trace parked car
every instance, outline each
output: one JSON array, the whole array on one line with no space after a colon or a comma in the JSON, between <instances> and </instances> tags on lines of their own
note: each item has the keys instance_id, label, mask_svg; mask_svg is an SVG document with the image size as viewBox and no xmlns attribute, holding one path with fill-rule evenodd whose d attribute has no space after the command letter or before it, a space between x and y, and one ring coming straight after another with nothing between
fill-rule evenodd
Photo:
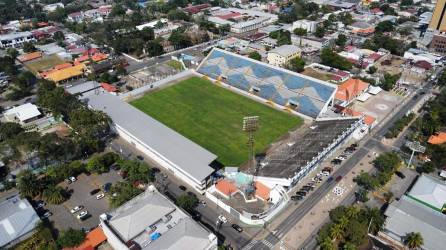
<instances>
[{"instance_id":1,"label":"parked car","mask_svg":"<svg viewBox=\"0 0 446 250\"><path fill-rule=\"evenodd\" d=\"M185 186L181 185L179 187L180 190L184 191L188 190L187 189Z\"/></svg>"},{"instance_id":2,"label":"parked car","mask_svg":"<svg viewBox=\"0 0 446 250\"><path fill-rule=\"evenodd\" d=\"M81 220L85 219L87 217L88 213L88 211L83 211L77 215L77 218Z\"/></svg>"},{"instance_id":3,"label":"parked car","mask_svg":"<svg viewBox=\"0 0 446 250\"><path fill-rule=\"evenodd\" d=\"M70 176L72 177L69 177L69 179L71 182L75 182L77 180L74 176Z\"/></svg>"},{"instance_id":4,"label":"parked car","mask_svg":"<svg viewBox=\"0 0 446 250\"><path fill-rule=\"evenodd\" d=\"M233 224L230 226L240 233L244 231L243 230L240 226L236 224Z\"/></svg>"},{"instance_id":5,"label":"parked car","mask_svg":"<svg viewBox=\"0 0 446 250\"><path fill-rule=\"evenodd\" d=\"M337 165L341 164L342 162L342 160L340 159L333 159L331 162L332 164Z\"/></svg>"},{"instance_id":6,"label":"parked car","mask_svg":"<svg viewBox=\"0 0 446 250\"><path fill-rule=\"evenodd\" d=\"M395 174L396 175L402 179L404 179L406 177L402 172L398 171L396 171Z\"/></svg>"},{"instance_id":7,"label":"parked car","mask_svg":"<svg viewBox=\"0 0 446 250\"><path fill-rule=\"evenodd\" d=\"M227 223L228 221L225 216L221 215L218 216L218 220L219 220L223 223Z\"/></svg>"},{"instance_id":8,"label":"parked car","mask_svg":"<svg viewBox=\"0 0 446 250\"><path fill-rule=\"evenodd\" d=\"M145 160L144 159L144 157L140 155L137 155L136 158L141 161Z\"/></svg>"},{"instance_id":9,"label":"parked car","mask_svg":"<svg viewBox=\"0 0 446 250\"><path fill-rule=\"evenodd\" d=\"M198 211L194 211L191 213L191 217L195 220L197 221L201 219L201 213L198 212Z\"/></svg>"},{"instance_id":10,"label":"parked car","mask_svg":"<svg viewBox=\"0 0 446 250\"><path fill-rule=\"evenodd\" d=\"M71 213L73 214L81 210L82 208L83 210L83 206L82 205L78 205L80 206L77 206L70 210Z\"/></svg>"},{"instance_id":11,"label":"parked car","mask_svg":"<svg viewBox=\"0 0 446 250\"><path fill-rule=\"evenodd\" d=\"M342 176L337 176L335 180L337 182L341 181L342 180Z\"/></svg>"},{"instance_id":12,"label":"parked car","mask_svg":"<svg viewBox=\"0 0 446 250\"><path fill-rule=\"evenodd\" d=\"M299 195L294 195L289 198L294 201L301 200L303 199L303 196Z\"/></svg>"},{"instance_id":13,"label":"parked car","mask_svg":"<svg viewBox=\"0 0 446 250\"><path fill-rule=\"evenodd\" d=\"M295 195L306 196L307 194L307 192L303 191L299 191L295 193L297 194Z\"/></svg>"},{"instance_id":14,"label":"parked car","mask_svg":"<svg viewBox=\"0 0 446 250\"><path fill-rule=\"evenodd\" d=\"M100 189L92 189L94 190L90 191L90 195L94 195L101 191Z\"/></svg>"},{"instance_id":15,"label":"parked car","mask_svg":"<svg viewBox=\"0 0 446 250\"><path fill-rule=\"evenodd\" d=\"M105 197L105 194L103 193L99 194L96 196L97 201L98 200L99 200Z\"/></svg>"},{"instance_id":16,"label":"parked car","mask_svg":"<svg viewBox=\"0 0 446 250\"><path fill-rule=\"evenodd\" d=\"M37 201L36 206L36 208L41 208L45 206L47 204L43 201Z\"/></svg>"}]
</instances>

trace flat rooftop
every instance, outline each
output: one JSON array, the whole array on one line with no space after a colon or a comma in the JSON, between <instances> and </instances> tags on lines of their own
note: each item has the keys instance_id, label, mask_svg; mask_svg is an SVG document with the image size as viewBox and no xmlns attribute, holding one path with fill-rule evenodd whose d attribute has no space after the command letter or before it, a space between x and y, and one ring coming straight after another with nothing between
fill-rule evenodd
<instances>
[{"instance_id":1,"label":"flat rooftop","mask_svg":"<svg viewBox=\"0 0 446 250\"><path fill-rule=\"evenodd\" d=\"M106 225L125 243L131 241L137 243L141 248L146 250L157 249L180 249L184 250L193 249L206 249L213 243L215 236L209 232L179 209L170 201L153 188L149 187L146 191L115 210L108 214L108 220L105 220Z\"/></svg>"},{"instance_id":2,"label":"flat rooftop","mask_svg":"<svg viewBox=\"0 0 446 250\"><path fill-rule=\"evenodd\" d=\"M83 97L93 109L102 111L108 114L117 127L129 134L136 141L150 148L167 161L172 163L179 168L178 170L194 179L200 183L215 171L208 165L215 160L217 156L156 120L112 94L101 91L91 91L93 92L87 93Z\"/></svg>"},{"instance_id":3,"label":"flat rooftop","mask_svg":"<svg viewBox=\"0 0 446 250\"><path fill-rule=\"evenodd\" d=\"M259 175L260 176L282 178L292 178L315 157L319 154L337 138L342 135L345 131L358 122L359 118L353 118L349 119L329 120L320 121L316 121L311 124L310 128L293 134L289 140L281 145L265 158L266 165L260 168Z\"/></svg>"}]
</instances>

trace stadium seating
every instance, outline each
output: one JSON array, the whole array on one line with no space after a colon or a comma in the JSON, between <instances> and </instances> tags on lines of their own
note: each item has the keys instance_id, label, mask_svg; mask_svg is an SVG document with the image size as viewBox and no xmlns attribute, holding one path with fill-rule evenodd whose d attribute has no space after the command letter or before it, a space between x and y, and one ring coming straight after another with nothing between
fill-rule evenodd
<instances>
[{"instance_id":1,"label":"stadium seating","mask_svg":"<svg viewBox=\"0 0 446 250\"><path fill-rule=\"evenodd\" d=\"M256 94L263 98L284 106L290 103L297 104L296 111L311 117L316 118L320 113L326 103L330 101L337 87L312 78L295 73L287 70L274 67L270 65L247 58L242 56L218 49L213 49L198 69L197 72L215 79L221 76L224 82L230 85L245 91L250 91L255 89L260 91Z\"/></svg>"}]
</instances>

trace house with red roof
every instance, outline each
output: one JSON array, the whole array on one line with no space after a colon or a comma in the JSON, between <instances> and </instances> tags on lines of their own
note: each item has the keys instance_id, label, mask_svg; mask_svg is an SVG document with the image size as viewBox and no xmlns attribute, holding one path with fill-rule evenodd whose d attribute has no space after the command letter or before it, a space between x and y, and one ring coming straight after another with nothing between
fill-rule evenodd
<instances>
[{"instance_id":1,"label":"house with red roof","mask_svg":"<svg viewBox=\"0 0 446 250\"><path fill-rule=\"evenodd\" d=\"M191 15L195 15L204 10L209 9L213 6L205 2L205 4L193 5L189 4L189 6L182 9L184 11Z\"/></svg>"},{"instance_id":2,"label":"house with red roof","mask_svg":"<svg viewBox=\"0 0 446 250\"><path fill-rule=\"evenodd\" d=\"M369 87L369 84L359 79L358 79L351 78L346 81L338 86L338 89L335 95L335 100L337 104L343 107L345 107L353 101L359 96L367 91Z\"/></svg>"}]
</instances>

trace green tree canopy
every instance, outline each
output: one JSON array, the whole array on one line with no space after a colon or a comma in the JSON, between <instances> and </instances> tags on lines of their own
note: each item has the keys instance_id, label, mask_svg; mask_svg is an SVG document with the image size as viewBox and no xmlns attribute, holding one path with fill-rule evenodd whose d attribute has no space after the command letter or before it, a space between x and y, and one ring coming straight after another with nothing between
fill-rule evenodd
<instances>
[{"instance_id":1,"label":"green tree canopy","mask_svg":"<svg viewBox=\"0 0 446 250\"><path fill-rule=\"evenodd\" d=\"M254 51L249 54L249 58L256 60L261 61L261 55L256 51Z\"/></svg>"},{"instance_id":2,"label":"green tree canopy","mask_svg":"<svg viewBox=\"0 0 446 250\"><path fill-rule=\"evenodd\" d=\"M325 65L343 70L350 70L352 67L352 63L347 60L328 48L323 48L321 54L321 63Z\"/></svg>"},{"instance_id":3,"label":"green tree canopy","mask_svg":"<svg viewBox=\"0 0 446 250\"><path fill-rule=\"evenodd\" d=\"M292 59L288 62L287 68L291 70L299 73L304 71L305 62L302 58L298 57L296 57Z\"/></svg>"},{"instance_id":4,"label":"green tree canopy","mask_svg":"<svg viewBox=\"0 0 446 250\"><path fill-rule=\"evenodd\" d=\"M180 207L187 211L191 211L196 207L198 203L198 199L194 196L182 193L176 200L176 204Z\"/></svg>"},{"instance_id":5,"label":"green tree canopy","mask_svg":"<svg viewBox=\"0 0 446 250\"><path fill-rule=\"evenodd\" d=\"M64 231L62 231L57 241L62 247L70 248L78 246L85 240L85 234L83 231L70 228L68 230Z\"/></svg>"}]
</instances>

